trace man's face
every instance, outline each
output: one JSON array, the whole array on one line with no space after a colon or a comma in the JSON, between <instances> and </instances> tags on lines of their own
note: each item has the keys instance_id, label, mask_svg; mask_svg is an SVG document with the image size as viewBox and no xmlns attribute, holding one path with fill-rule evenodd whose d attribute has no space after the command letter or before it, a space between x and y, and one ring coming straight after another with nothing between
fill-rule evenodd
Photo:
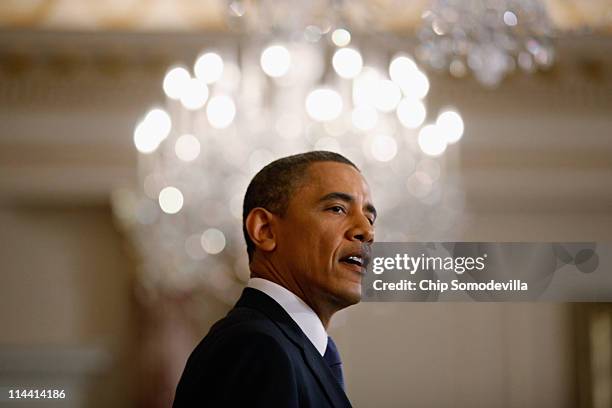
<instances>
[{"instance_id":1,"label":"man's face","mask_svg":"<svg viewBox=\"0 0 612 408\"><path fill-rule=\"evenodd\" d=\"M309 165L304 179L290 199L286 214L278 222L278 233L277 246L274 256L278 265L294 282L306 298L305 301L312 306L318 305L324 302L341 308L358 302L361 298L361 281L374 237L374 223L376 215L371 200L369 188L359 171L350 165L334 162L319 162Z\"/></svg>"}]
</instances>

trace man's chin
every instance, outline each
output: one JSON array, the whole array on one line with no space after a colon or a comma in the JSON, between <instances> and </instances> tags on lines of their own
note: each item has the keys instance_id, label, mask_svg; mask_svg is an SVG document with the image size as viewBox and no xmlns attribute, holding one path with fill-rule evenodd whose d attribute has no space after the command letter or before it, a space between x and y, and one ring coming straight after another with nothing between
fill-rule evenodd
<instances>
[{"instance_id":1,"label":"man's chin","mask_svg":"<svg viewBox=\"0 0 612 408\"><path fill-rule=\"evenodd\" d=\"M356 283L343 288L342 292L340 293L338 297L340 301L343 308L356 304L360 302L362 297L362 289L361 284Z\"/></svg>"},{"instance_id":2,"label":"man's chin","mask_svg":"<svg viewBox=\"0 0 612 408\"><path fill-rule=\"evenodd\" d=\"M361 290L356 294L349 299L348 298L349 302L348 306L354 305L360 302L362 297L361 292Z\"/></svg>"},{"instance_id":3,"label":"man's chin","mask_svg":"<svg viewBox=\"0 0 612 408\"><path fill-rule=\"evenodd\" d=\"M340 293L336 293L345 301L343 302L347 304L344 307L356 304L360 302L362 297L362 278L363 278L361 270L352 265L349 265L341 264L341 279L337 288Z\"/></svg>"}]
</instances>

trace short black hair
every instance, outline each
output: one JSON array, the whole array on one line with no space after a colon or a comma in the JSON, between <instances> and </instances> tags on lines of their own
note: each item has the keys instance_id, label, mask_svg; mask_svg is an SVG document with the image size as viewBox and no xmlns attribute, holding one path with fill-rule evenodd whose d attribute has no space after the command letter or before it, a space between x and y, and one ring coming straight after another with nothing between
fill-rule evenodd
<instances>
[{"instance_id":1,"label":"short black hair","mask_svg":"<svg viewBox=\"0 0 612 408\"><path fill-rule=\"evenodd\" d=\"M302 180L309 166L317 162L336 162L350 165L359 171L358 167L345 157L337 153L328 151L312 151L281 158L270 163L257 173L251 181L246 191L243 204L243 232L247 247L247 251L250 263L255 249L255 244L251 239L246 228L246 220L250 212L255 208L260 207L280 216L284 216L287 210L291 196Z\"/></svg>"}]
</instances>

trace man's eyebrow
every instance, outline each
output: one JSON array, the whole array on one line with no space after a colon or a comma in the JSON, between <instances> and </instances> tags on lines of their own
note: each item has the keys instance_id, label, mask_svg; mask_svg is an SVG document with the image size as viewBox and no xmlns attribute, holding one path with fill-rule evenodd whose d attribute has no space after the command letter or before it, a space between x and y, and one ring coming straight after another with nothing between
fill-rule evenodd
<instances>
[{"instance_id":1,"label":"man's eyebrow","mask_svg":"<svg viewBox=\"0 0 612 408\"><path fill-rule=\"evenodd\" d=\"M322 202L334 200L339 200L344 201L348 203L352 203L355 202L355 198L351 195L346 193L340 192L333 192L327 194L319 199L319 202ZM367 211L373 214L375 219L377 216L377 212L375 208L372 203L367 202L364 207Z\"/></svg>"}]
</instances>

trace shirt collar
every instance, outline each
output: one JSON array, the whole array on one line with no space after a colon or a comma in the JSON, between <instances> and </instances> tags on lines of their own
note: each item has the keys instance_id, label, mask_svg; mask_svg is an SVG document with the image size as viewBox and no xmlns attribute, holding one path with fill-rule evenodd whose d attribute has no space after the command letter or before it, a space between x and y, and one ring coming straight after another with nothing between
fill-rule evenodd
<instances>
[{"instance_id":1,"label":"shirt collar","mask_svg":"<svg viewBox=\"0 0 612 408\"><path fill-rule=\"evenodd\" d=\"M322 356L323 356L327 347L328 337L327 333L321 321L314 311L299 297L284 287L273 282L262 278L250 278L248 282L247 286L261 291L276 301L290 316L296 323Z\"/></svg>"}]
</instances>

